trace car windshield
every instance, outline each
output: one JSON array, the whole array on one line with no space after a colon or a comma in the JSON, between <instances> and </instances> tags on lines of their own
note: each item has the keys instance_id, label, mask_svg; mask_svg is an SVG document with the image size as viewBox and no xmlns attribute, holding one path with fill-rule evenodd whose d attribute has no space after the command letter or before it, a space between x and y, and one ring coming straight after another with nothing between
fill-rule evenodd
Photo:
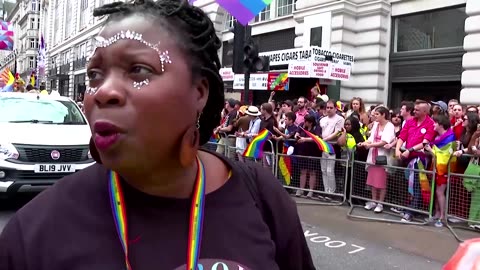
<instances>
[{"instance_id":1,"label":"car windshield","mask_svg":"<svg viewBox=\"0 0 480 270\"><path fill-rule=\"evenodd\" d=\"M86 123L84 116L78 108L73 102L66 100L37 99L14 97L5 97L0 97L0 122L21 123L61 124L62 125L85 125Z\"/></svg>"}]
</instances>

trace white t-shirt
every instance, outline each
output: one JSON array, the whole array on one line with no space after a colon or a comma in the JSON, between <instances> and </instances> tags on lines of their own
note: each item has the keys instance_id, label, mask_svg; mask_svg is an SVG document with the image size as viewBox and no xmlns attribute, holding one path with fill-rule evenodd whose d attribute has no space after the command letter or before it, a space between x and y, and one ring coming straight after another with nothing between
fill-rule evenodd
<instances>
[{"instance_id":1,"label":"white t-shirt","mask_svg":"<svg viewBox=\"0 0 480 270\"><path fill-rule=\"evenodd\" d=\"M324 139L330 136L330 135L338 132L341 131L344 126L344 118L337 114L336 114L332 117L323 117L319 122L322 129L322 138ZM336 142L336 138L328 142Z\"/></svg>"}]
</instances>

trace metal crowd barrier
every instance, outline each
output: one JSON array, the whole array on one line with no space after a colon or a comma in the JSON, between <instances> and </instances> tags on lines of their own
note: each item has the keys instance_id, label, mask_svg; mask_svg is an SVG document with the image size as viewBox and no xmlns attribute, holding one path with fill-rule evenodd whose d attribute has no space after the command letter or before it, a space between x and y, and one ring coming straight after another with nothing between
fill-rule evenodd
<instances>
[{"instance_id":1,"label":"metal crowd barrier","mask_svg":"<svg viewBox=\"0 0 480 270\"><path fill-rule=\"evenodd\" d=\"M448 168L448 179L446 193L446 212L445 214L447 227L458 241L462 242L469 238L467 234L462 233L462 237L459 233L459 231L468 232L480 232L480 193L476 194L480 191L480 175L465 175L462 171L462 173L455 172L456 166L452 166L452 162L450 162ZM477 159L470 155L463 155L462 157L472 160ZM470 234L471 237L477 237L474 235Z\"/></svg>"},{"instance_id":2,"label":"metal crowd barrier","mask_svg":"<svg viewBox=\"0 0 480 270\"><path fill-rule=\"evenodd\" d=\"M329 159L321 157L293 155L289 155L278 152L277 154L275 175L283 184L286 189L294 192L294 196L307 199L308 200L297 200L297 204L330 205L343 205L346 201L346 184L348 175L349 159ZM282 159L290 164L290 182L288 182L282 170ZM283 141L277 141L277 149L283 149Z\"/></svg>"},{"instance_id":3,"label":"metal crowd barrier","mask_svg":"<svg viewBox=\"0 0 480 270\"><path fill-rule=\"evenodd\" d=\"M435 183L436 171L435 164L421 170L389 165L383 166L387 171L387 187L384 201L372 200L371 190L367 184L368 174L366 168L369 164L355 159L353 153L339 159L326 159L322 157L291 155L283 154L282 150L284 141L269 141L272 151L264 152L264 158L258 160L243 157L243 150L235 147L235 137L231 136L218 142L208 142L203 148L220 153L233 160L244 162L255 162L269 168L292 196L299 197L298 204L323 205L342 205L349 202L350 206L347 216L353 219L414 225L425 225L430 224L422 217L432 217L434 209L436 187ZM480 175L469 175L453 170L450 161L448 167L446 194L445 218L443 222L457 240L461 242L469 238L477 237L479 235L467 234L463 238L458 231L474 232L480 232ZM415 184L421 174L428 181L430 188L429 201L424 194L421 201L418 200L421 193L421 187ZM357 213L358 208L364 208L366 202L382 203L384 211L380 214L375 214L371 211L361 210L362 214ZM419 214L422 218L414 217L414 221L408 222L401 222L402 214L406 211L414 215ZM282 167L287 159L290 165L290 182L285 178L282 172ZM323 174L327 172L326 167L333 168L334 180L323 181ZM407 177L413 171L415 178L412 196L409 191L409 181Z\"/></svg>"},{"instance_id":4,"label":"metal crowd barrier","mask_svg":"<svg viewBox=\"0 0 480 270\"><path fill-rule=\"evenodd\" d=\"M428 225L427 221L417 219L415 214L420 214L431 217L435 184L432 180L435 176L435 165L433 170L420 170L388 165L382 167L386 169L387 173L385 201L373 200L371 194L371 187L367 185L368 174L366 167L374 165L361 161L353 160L352 171L352 178L350 190L350 209L347 215L350 218L374 221L416 225ZM409 194L409 181L407 177L410 173L414 173L414 177L420 177L421 173L426 178L431 188L431 191L428 197L428 202L423 202L427 199L422 197L422 190L417 178L413 183L413 194ZM367 202L372 202L378 204L383 204L383 212L366 215L360 215L354 214L356 208L364 208ZM401 219L404 213L409 213L414 217L414 221L406 222L402 222ZM367 211L373 211L373 209Z\"/></svg>"}]
</instances>

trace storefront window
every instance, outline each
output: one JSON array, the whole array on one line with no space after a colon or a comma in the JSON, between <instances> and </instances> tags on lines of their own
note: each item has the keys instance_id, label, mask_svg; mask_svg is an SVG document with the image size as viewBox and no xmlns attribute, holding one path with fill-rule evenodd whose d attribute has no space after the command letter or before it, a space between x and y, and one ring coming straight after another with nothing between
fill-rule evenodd
<instances>
[{"instance_id":1,"label":"storefront window","mask_svg":"<svg viewBox=\"0 0 480 270\"><path fill-rule=\"evenodd\" d=\"M465 24L466 14L465 7L434 11L426 13L404 16L395 19L395 44L394 51L397 52L434 49L439 48L445 48L462 46L465 35Z\"/></svg>"}]
</instances>

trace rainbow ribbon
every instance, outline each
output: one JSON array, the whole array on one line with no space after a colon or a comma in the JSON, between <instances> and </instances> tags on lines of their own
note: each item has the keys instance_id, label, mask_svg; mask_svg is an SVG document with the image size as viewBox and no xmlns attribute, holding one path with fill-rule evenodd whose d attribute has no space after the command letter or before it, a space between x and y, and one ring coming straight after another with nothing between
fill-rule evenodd
<instances>
[{"instance_id":1,"label":"rainbow ribbon","mask_svg":"<svg viewBox=\"0 0 480 270\"><path fill-rule=\"evenodd\" d=\"M205 190L205 170L203 162L197 157L196 160L198 170L197 171L196 179L192 197L190 216L189 232L187 254L187 270L196 270L200 254L200 250L204 212ZM128 270L132 270L128 255L129 251L128 246L128 225L126 211L126 204L121 186L119 174L113 171L110 171L109 176L109 190L112 213L119 238L124 252L126 268Z\"/></svg>"},{"instance_id":2,"label":"rainbow ribbon","mask_svg":"<svg viewBox=\"0 0 480 270\"><path fill-rule=\"evenodd\" d=\"M317 145L321 151L333 154L335 153L333 146L329 143L325 142L324 140L317 136L302 128L307 135L311 138L313 139L313 140Z\"/></svg>"}]
</instances>

